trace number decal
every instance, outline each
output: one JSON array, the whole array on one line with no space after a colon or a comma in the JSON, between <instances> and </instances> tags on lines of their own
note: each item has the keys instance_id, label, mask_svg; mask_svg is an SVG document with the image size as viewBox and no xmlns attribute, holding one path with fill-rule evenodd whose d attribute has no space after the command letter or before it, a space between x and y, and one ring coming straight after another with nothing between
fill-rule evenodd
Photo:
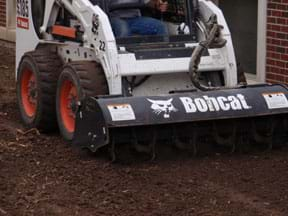
<instances>
[{"instance_id":1,"label":"number decal","mask_svg":"<svg viewBox=\"0 0 288 216\"><path fill-rule=\"evenodd\" d=\"M100 40L99 43L100 41L100 45L99 49L104 52L105 52L106 48L106 43L104 41Z\"/></svg>"}]
</instances>

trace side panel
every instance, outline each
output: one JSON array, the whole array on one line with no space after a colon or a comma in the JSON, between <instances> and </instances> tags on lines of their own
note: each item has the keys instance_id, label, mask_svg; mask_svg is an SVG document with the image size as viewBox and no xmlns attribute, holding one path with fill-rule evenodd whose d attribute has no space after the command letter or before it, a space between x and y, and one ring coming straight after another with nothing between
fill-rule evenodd
<instances>
[{"instance_id":1,"label":"side panel","mask_svg":"<svg viewBox=\"0 0 288 216\"><path fill-rule=\"evenodd\" d=\"M119 76L118 65L118 54L115 40L109 20L106 14L97 6L93 6L89 0L76 0L72 1L66 0L61 0L67 10L77 17L82 24L85 30L83 37L83 46L87 48L94 48L97 60L100 61L105 73L107 80L109 86L110 94L121 94L122 90L121 85L121 76ZM99 25L94 32L92 31L93 25L93 21Z\"/></svg>"},{"instance_id":2,"label":"side panel","mask_svg":"<svg viewBox=\"0 0 288 216\"><path fill-rule=\"evenodd\" d=\"M27 0L25 1L17 1L16 10L16 63L16 77L17 75L17 71L19 63L22 57L26 52L34 50L39 42L39 39L35 31L32 18L32 13L31 0ZM50 2L53 0L49 0Z\"/></svg>"}]
</instances>

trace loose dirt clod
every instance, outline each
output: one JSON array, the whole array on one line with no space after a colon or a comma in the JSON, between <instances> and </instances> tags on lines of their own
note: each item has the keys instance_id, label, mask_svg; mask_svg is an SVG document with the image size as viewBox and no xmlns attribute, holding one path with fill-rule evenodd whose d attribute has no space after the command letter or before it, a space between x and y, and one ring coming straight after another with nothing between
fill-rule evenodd
<instances>
[{"instance_id":1,"label":"loose dirt clod","mask_svg":"<svg viewBox=\"0 0 288 216\"><path fill-rule=\"evenodd\" d=\"M33 128L31 129L30 129L26 131L20 130L22 129L17 129L16 132L16 140L19 141L20 139L29 135L30 136L32 135L39 136L41 135L39 131L40 130L35 129L37 128Z\"/></svg>"},{"instance_id":2,"label":"loose dirt clod","mask_svg":"<svg viewBox=\"0 0 288 216\"><path fill-rule=\"evenodd\" d=\"M26 131L22 131L21 129L18 129L16 130L18 134L23 135L23 136L28 134L32 134L33 133L39 136L41 135L39 131L40 130L35 129L37 128L33 128Z\"/></svg>"}]
</instances>

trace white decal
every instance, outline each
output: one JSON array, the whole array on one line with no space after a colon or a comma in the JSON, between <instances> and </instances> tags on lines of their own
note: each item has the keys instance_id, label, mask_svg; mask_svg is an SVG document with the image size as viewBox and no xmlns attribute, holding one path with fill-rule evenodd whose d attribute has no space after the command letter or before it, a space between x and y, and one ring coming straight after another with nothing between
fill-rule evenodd
<instances>
[{"instance_id":1,"label":"white decal","mask_svg":"<svg viewBox=\"0 0 288 216\"><path fill-rule=\"evenodd\" d=\"M284 93L280 92L281 93L271 93L263 94L263 96L266 102L269 109L287 108L288 108L288 101Z\"/></svg>"},{"instance_id":2,"label":"white decal","mask_svg":"<svg viewBox=\"0 0 288 216\"><path fill-rule=\"evenodd\" d=\"M135 120L135 114L131 105L129 104L110 104L112 105L108 105L107 107L110 113L113 122L114 121L126 121Z\"/></svg>"},{"instance_id":3,"label":"white decal","mask_svg":"<svg viewBox=\"0 0 288 216\"><path fill-rule=\"evenodd\" d=\"M165 100L155 100L147 99L148 101L152 103L151 106L151 108L155 114L159 115L163 113L163 117L166 118L170 118L170 113L172 112L176 112L178 111L174 106L172 103L173 99Z\"/></svg>"},{"instance_id":4,"label":"white decal","mask_svg":"<svg viewBox=\"0 0 288 216\"><path fill-rule=\"evenodd\" d=\"M189 97L179 97L182 102L184 106L186 113L205 112L225 111L236 110L247 110L252 108L252 107L248 105L244 95L240 94L235 95L237 96L233 96L223 97L225 96L213 97L205 96L193 99Z\"/></svg>"}]
</instances>

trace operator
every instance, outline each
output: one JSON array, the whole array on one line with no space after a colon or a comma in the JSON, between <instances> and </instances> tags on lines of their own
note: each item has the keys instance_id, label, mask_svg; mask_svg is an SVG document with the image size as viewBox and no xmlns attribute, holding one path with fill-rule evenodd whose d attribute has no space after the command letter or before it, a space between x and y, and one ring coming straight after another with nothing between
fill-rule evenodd
<instances>
[{"instance_id":1,"label":"operator","mask_svg":"<svg viewBox=\"0 0 288 216\"><path fill-rule=\"evenodd\" d=\"M163 0L109 0L109 6L111 23L113 31L116 37L125 37L133 35L168 35L168 31L166 25L160 20L149 17L142 16L139 8L146 6L156 9L162 13L167 11L168 3Z\"/></svg>"}]
</instances>

